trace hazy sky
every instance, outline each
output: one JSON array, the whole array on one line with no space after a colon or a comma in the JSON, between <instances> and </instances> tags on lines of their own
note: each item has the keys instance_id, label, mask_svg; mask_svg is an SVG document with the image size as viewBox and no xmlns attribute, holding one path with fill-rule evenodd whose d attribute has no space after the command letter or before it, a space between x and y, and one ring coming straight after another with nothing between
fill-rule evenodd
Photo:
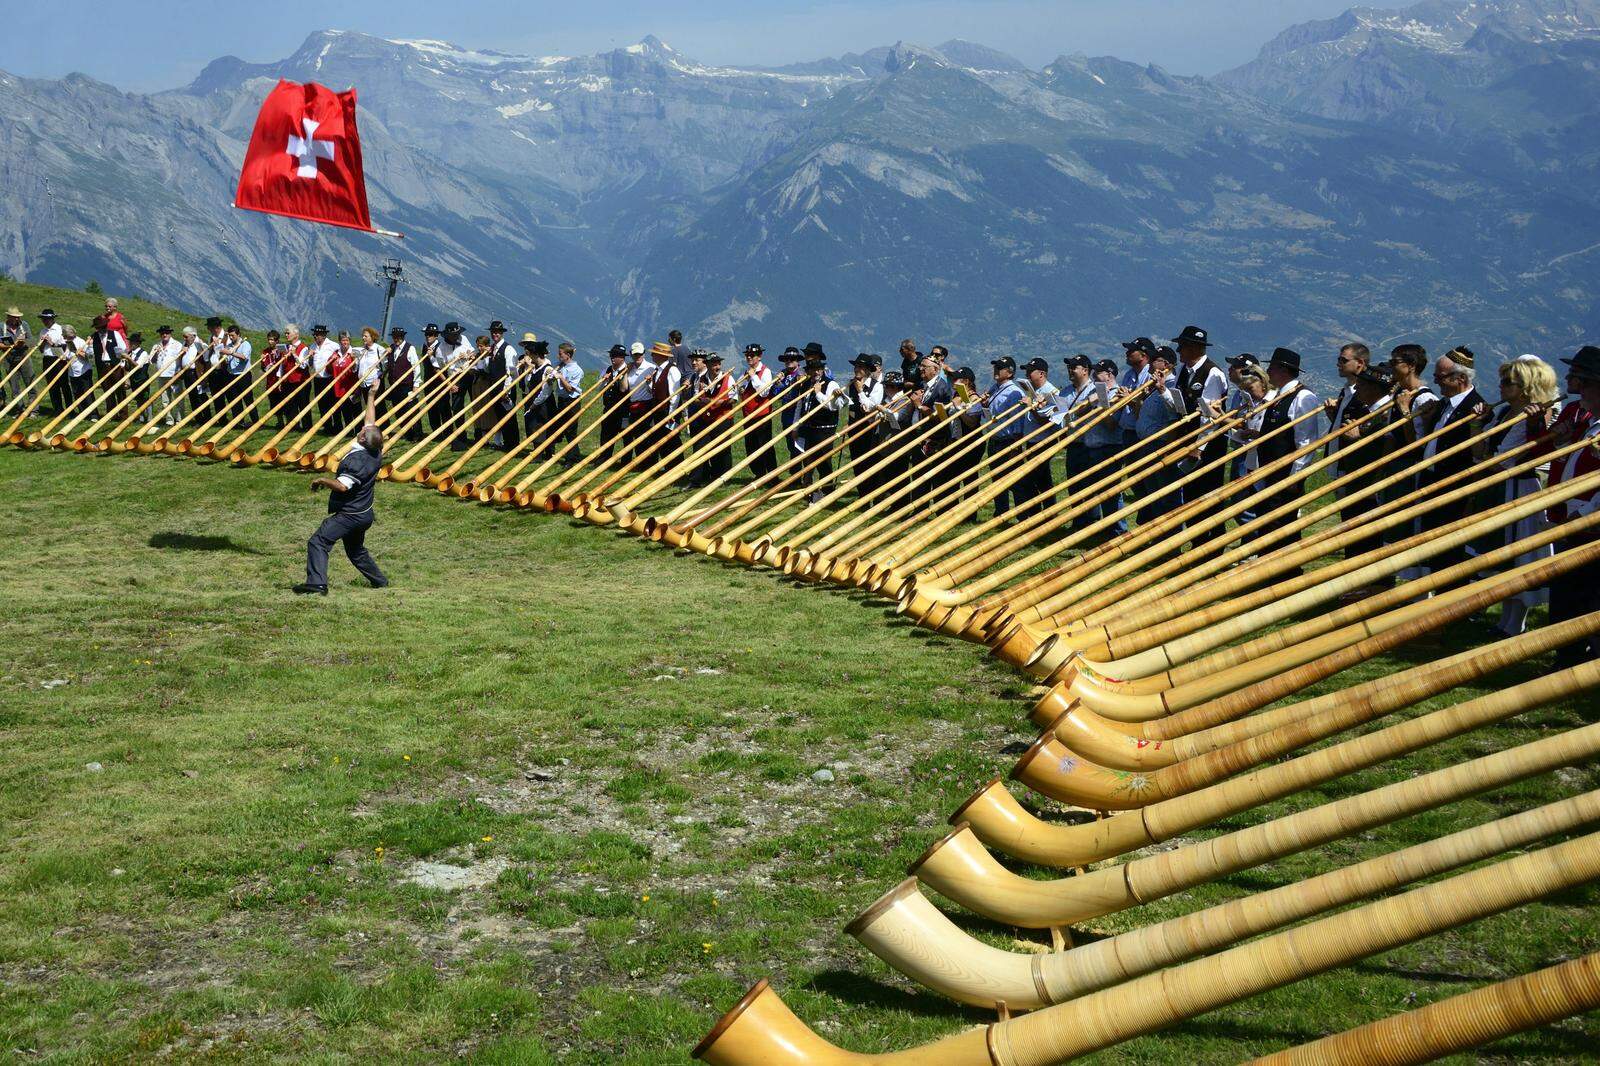
<instances>
[{"instance_id":1,"label":"hazy sky","mask_svg":"<svg viewBox=\"0 0 1600 1066\"><path fill-rule=\"evenodd\" d=\"M340 0L251 0L55 0L55 3L5 3L8 46L0 68L24 76L53 77L77 70L126 89L149 90L185 85L212 59L229 54L259 62L285 58L315 29L349 29L392 38L431 38L518 53L580 55L627 45L652 32L690 57L713 64L774 65L856 51L901 40L931 46L956 36L989 45L1039 67L1063 53L1082 52L1158 64L1177 74L1211 74L1246 62L1277 32L1297 22L1334 15L1352 5L1346 0L858 0L847 3L809 0L705 0L688 4L626 0L598 3L497 0ZM1377 7L1405 6L1378 0Z\"/></svg>"}]
</instances>

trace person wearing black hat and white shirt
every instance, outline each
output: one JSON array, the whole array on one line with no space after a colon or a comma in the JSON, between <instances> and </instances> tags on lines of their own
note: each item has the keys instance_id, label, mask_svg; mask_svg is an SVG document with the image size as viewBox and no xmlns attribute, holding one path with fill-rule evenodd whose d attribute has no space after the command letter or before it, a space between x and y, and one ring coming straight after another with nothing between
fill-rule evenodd
<instances>
[{"instance_id":1,"label":"person wearing black hat and white shirt","mask_svg":"<svg viewBox=\"0 0 1600 1066\"><path fill-rule=\"evenodd\" d=\"M1321 409L1320 400L1300 382L1301 357L1296 351L1280 347L1275 349L1266 367L1268 379L1274 390L1261 421L1260 439L1255 446L1259 466L1265 466L1307 447L1318 435L1315 418L1306 417L1287 432L1277 432L1294 421ZM1314 457L1308 452L1292 460L1288 469L1277 474L1274 480L1283 487L1257 502L1255 511L1263 515L1296 502L1305 491L1306 481L1301 472ZM1298 515L1298 508L1291 508L1282 515L1269 521L1257 530L1254 538L1262 539L1292 523ZM1252 486L1253 493L1264 487Z\"/></svg>"},{"instance_id":2,"label":"person wearing black hat and white shirt","mask_svg":"<svg viewBox=\"0 0 1600 1066\"><path fill-rule=\"evenodd\" d=\"M1135 392L1149 380L1149 357L1156 347L1149 337L1140 337L1130 342L1123 342L1126 366L1119 379L1119 386L1125 394ZM1117 414L1117 425L1120 432L1120 442L1124 448L1132 448L1138 440L1137 429L1138 407L1130 402Z\"/></svg>"},{"instance_id":3,"label":"person wearing black hat and white shirt","mask_svg":"<svg viewBox=\"0 0 1600 1066\"><path fill-rule=\"evenodd\" d=\"M800 400L795 404L796 418L790 432L790 441L798 463L807 468L798 481L802 489L808 487L820 476L826 476L830 471L830 464L825 456L818 462L811 462L807 454L827 448L838 431L838 413L847 406L848 400L842 387L828 375L826 355L814 342L808 346L805 375ZM816 503L821 493L813 493L810 502Z\"/></svg>"},{"instance_id":4,"label":"person wearing black hat and white shirt","mask_svg":"<svg viewBox=\"0 0 1600 1066\"><path fill-rule=\"evenodd\" d=\"M1491 413L1489 404L1474 388L1474 356L1470 349L1458 346L1435 362L1433 378L1441 400L1421 416L1420 433L1424 437L1442 430L1439 436L1427 442L1419 459L1418 487L1423 488L1462 472L1474 464L1470 448L1464 448L1452 456L1439 454L1475 435L1486 427ZM1435 507L1419 517L1419 530L1426 533L1465 517L1474 502L1469 498ZM1467 560L1466 548L1460 547L1429 559L1427 566L1434 571Z\"/></svg>"},{"instance_id":5,"label":"person wearing black hat and white shirt","mask_svg":"<svg viewBox=\"0 0 1600 1066\"><path fill-rule=\"evenodd\" d=\"M1395 472L1389 457L1403 442L1393 423L1401 416L1393 401L1393 370L1387 364L1374 364L1369 361L1351 382L1352 395L1349 408L1359 407L1367 419L1340 431L1342 449L1362 442L1359 452L1352 453L1354 479L1346 486L1341 503L1341 522L1347 525L1357 522L1383 501L1364 490ZM1380 548L1386 539L1381 531L1344 548L1345 558L1354 558ZM1352 594L1351 598L1378 590L1375 585Z\"/></svg>"},{"instance_id":6,"label":"person wearing black hat and white shirt","mask_svg":"<svg viewBox=\"0 0 1600 1066\"><path fill-rule=\"evenodd\" d=\"M18 369L31 357L31 333L20 309L14 305L6 311L4 323L0 328L0 378L9 378L9 386L0 389L0 405L24 395L30 376L27 370Z\"/></svg>"},{"instance_id":7,"label":"person wearing black hat and white shirt","mask_svg":"<svg viewBox=\"0 0 1600 1066\"><path fill-rule=\"evenodd\" d=\"M520 356L518 352L505 337L506 327L501 320L492 320L488 327L489 344L487 350L477 352L468 383L467 400L476 402L488 394L499 399L481 407L474 428L474 437L481 437L515 401L515 395L505 396L506 385L515 380Z\"/></svg>"},{"instance_id":8,"label":"person wearing black hat and white shirt","mask_svg":"<svg viewBox=\"0 0 1600 1066\"><path fill-rule=\"evenodd\" d=\"M439 326L430 322L425 325L423 332L423 347L417 355L421 379L418 386L428 391L427 427L430 431L438 429L446 419L449 406L447 398L436 391L442 386L433 384L441 374L448 357Z\"/></svg>"},{"instance_id":9,"label":"person wearing black hat and white shirt","mask_svg":"<svg viewBox=\"0 0 1600 1066\"><path fill-rule=\"evenodd\" d=\"M511 377L506 379L506 393L501 402L502 410L509 410L514 394L511 383L517 373L526 373L523 379L526 398L523 408L523 431L541 459L551 457L555 438L546 432L559 410L559 373L548 357L548 341L538 340L533 332L525 332L521 341L522 354L519 361L513 361L509 368ZM516 419L511 419L504 428L503 447L508 450L517 447L521 439L516 430Z\"/></svg>"},{"instance_id":10,"label":"person wearing black hat and white shirt","mask_svg":"<svg viewBox=\"0 0 1600 1066\"><path fill-rule=\"evenodd\" d=\"M983 422L992 422L996 424L989 432L986 449L988 455L997 458L1020 439L1029 426L1029 417L1016 410L1028 404L1028 396L1015 380L1017 366L1013 357L1005 356L991 361L992 384L987 393L976 402L974 406ZM1014 485L1003 488L994 500L994 517L1001 517L1022 503L1023 499L1019 488Z\"/></svg>"},{"instance_id":11,"label":"person wearing black hat and white shirt","mask_svg":"<svg viewBox=\"0 0 1600 1066\"><path fill-rule=\"evenodd\" d=\"M785 443L789 448L789 459L793 460L795 453L792 447L791 431L795 418L795 408L791 405L786 407L806 385L806 377L803 365L805 357L798 347L787 346L780 357L782 368L771 388L772 406L780 412L780 426Z\"/></svg>"},{"instance_id":12,"label":"person wearing black hat and white shirt","mask_svg":"<svg viewBox=\"0 0 1600 1066\"><path fill-rule=\"evenodd\" d=\"M646 423L651 407L652 383L656 369L652 360L646 357L646 349L642 342L635 341L629 348L628 380L631 392L628 407L628 415L633 455L642 455L645 445Z\"/></svg>"},{"instance_id":13,"label":"person wearing black hat and white shirt","mask_svg":"<svg viewBox=\"0 0 1600 1066\"><path fill-rule=\"evenodd\" d=\"M69 365L67 373L69 395L67 406L75 404L77 400L91 390L93 383L93 354L88 344L76 335L75 327L65 324L62 328L63 341Z\"/></svg>"},{"instance_id":14,"label":"person wearing black hat and white shirt","mask_svg":"<svg viewBox=\"0 0 1600 1066\"><path fill-rule=\"evenodd\" d=\"M374 493L383 458L383 435L377 426L371 396L367 393L365 422L355 443L340 461L334 476L314 478L310 484L311 491L329 490L328 515L307 542L306 580L293 588L294 593L326 595L328 591L327 568L328 555L334 543L342 542L349 560L374 588L386 587L389 582L365 545L365 537L374 521Z\"/></svg>"},{"instance_id":15,"label":"person wearing black hat and white shirt","mask_svg":"<svg viewBox=\"0 0 1600 1066\"><path fill-rule=\"evenodd\" d=\"M1177 387L1183 398L1185 413L1197 411L1202 422L1210 422L1226 401L1228 390L1227 376L1207 355L1211 345L1207 331L1197 326L1189 325L1173 340L1180 364L1177 374ZM1226 464L1215 462L1227 453L1226 435L1218 433L1201 436L1197 466L1211 466L1185 486L1182 493L1184 503L1197 500L1220 488L1227 476ZM1196 547L1218 536L1222 530L1215 528L1197 537Z\"/></svg>"},{"instance_id":16,"label":"person wearing black hat and white shirt","mask_svg":"<svg viewBox=\"0 0 1600 1066\"><path fill-rule=\"evenodd\" d=\"M63 413L73 400L72 388L62 367L69 357L68 347L65 342L64 327L58 323L54 311L46 307L39 315L41 323L39 346L41 357L41 373L49 376L49 401L56 414Z\"/></svg>"},{"instance_id":17,"label":"person wearing black hat and white shirt","mask_svg":"<svg viewBox=\"0 0 1600 1066\"><path fill-rule=\"evenodd\" d=\"M115 399L120 398L127 371L124 361L126 353L122 335L110 328L106 316L100 315L93 320L93 328L89 343L95 375L100 384L100 399L103 410L109 410Z\"/></svg>"},{"instance_id":18,"label":"person wearing black hat and white shirt","mask_svg":"<svg viewBox=\"0 0 1600 1066\"><path fill-rule=\"evenodd\" d=\"M710 433L710 439L724 442L708 458L709 475L712 481L730 472L732 465L733 442L734 380L731 373L724 370L722 356L715 350L704 355L710 380L706 416L715 426Z\"/></svg>"},{"instance_id":19,"label":"person wearing black hat and white shirt","mask_svg":"<svg viewBox=\"0 0 1600 1066\"><path fill-rule=\"evenodd\" d=\"M709 428L713 380L708 361L710 352L700 349L691 351L687 395L682 407L681 416L691 438L698 437L703 444L711 434L700 435ZM712 474L710 461L703 461L692 468L686 480L687 487L701 488L711 480Z\"/></svg>"},{"instance_id":20,"label":"person wearing black hat and white shirt","mask_svg":"<svg viewBox=\"0 0 1600 1066\"><path fill-rule=\"evenodd\" d=\"M450 321L443 328L438 350L441 372L451 384L444 386L439 425L447 425L465 408L473 374L472 368L479 359L476 345L467 338L460 322ZM464 450L465 446L462 440L465 427L457 424L450 446L452 450Z\"/></svg>"},{"instance_id":21,"label":"person wearing black hat and white shirt","mask_svg":"<svg viewBox=\"0 0 1600 1066\"><path fill-rule=\"evenodd\" d=\"M420 384L422 373L415 346L406 340L407 332L403 327L395 326L390 329L390 344L384 355L381 375L386 391L385 410L400 410L410 396ZM420 427L414 422L406 431L405 435L407 440L420 439Z\"/></svg>"},{"instance_id":22,"label":"person wearing black hat and white shirt","mask_svg":"<svg viewBox=\"0 0 1600 1066\"><path fill-rule=\"evenodd\" d=\"M129 348L125 355L125 362L127 370L127 387L134 397L130 402L135 408L148 398L148 388L150 369L150 353L144 344L144 335L140 330L129 333L127 337Z\"/></svg>"},{"instance_id":23,"label":"person wearing black hat and white shirt","mask_svg":"<svg viewBox=\"0 0 1600 1066\"><path fill-rule=\"evenodd\" d=\"M628 351L621 343L612 345L608 352L608 364L600 376L601 397L599 403L601 407L598 452L609 460L615 453L615 441L628 427L628 398L630 391L628 380Z\"/></svg>"},{"instance_id":24,"label":"person wearing black hat and white shirt","mask_svg":"<svg viewBox=\"0 0 1600 1066\"><path fill-rule=\"evenodd\" d=\"M329 363L339 351L339 345L329 338L329 328L322 323L312 325L310 347L311 394L316 397L316 412L318 416L326 415L337 402L330 387L332 379Z\"/></svg>"},{"instance_id":25,"label":"person wearing black hat and white shirt","mask_svg":"<svg viewBox=\"0 0 1600 1066\"><path fill-rule=\"evenodd\" d=\"M168 325L161 325L157 332L158 339L150 349L149 364L156 388L161 391L161 398L158 402L163 408L175 403L182 390L178 384L184 346L172 338L172 328Z\"/></svg>"},{"instance_id":26,"label":"person wearing black hat and white shirt","mask_svg":"<svg viewBox=\"0 0 1600 1066\"><path fill-rule=\"evenodd\" d=\"M881 378L882 360L871 353L859 353L850 361L852 376L846 387L847 407L847 425L854 427L869 420L877 427L882 425L876 414L883 401L884 390ZM855 485L858 495L868 491L877 484L877 474L868 468L869 461L862 457L884 439L878 428L862 431L850 439L849 450Z\"/></svg>"},{"instance_id":27,"label":"person wearing black hat and white shirt","mask_svg":"<svg viewBox=\"0 0 1600 1066\"><path fill-rule=\"evenodd\" d=\"M1566 365L1568 390L1576 394L1578 411L1569 418L1564 410L1551 431L1558 446L1579 438L1589 440L1589 446L1577 450L1551 466L1550 485L1558 486L1600 471L1600 347L1587 345L1562 362ZM1594 563L1553 579L1549 587L1549 623L1555 624L1600 610L1600 563ZM1559 525L1593 513L1600 505L1600 492L1592 490L1571 496L1550 511L1550 518ZM1600 638L1592 635L1557 650L1554 669L1565 669L1600 657ZM1593 530L1564 537L1556 546L1562 551L1596 543L1600 536ZM1597 716L1591 703L1585 717L1592 722Z\"/></svg>"},{"instance_id":28,"label":"person wearing black hat and white shirt","mask_svg":"<svg viewBox=\"0 0 1600 1066\"><path fill-rule=\"evenodd\" d=\"M740 384L739 397L742 416L743 450L746 457L757 456L747 467L752 478L760 478L776 469L775 449L765 448L771 440L772 393L775 385L774 373L763 361L764 348L758 343L749 343L744 348L746 371Z\"/></svg>"}]
</instances>

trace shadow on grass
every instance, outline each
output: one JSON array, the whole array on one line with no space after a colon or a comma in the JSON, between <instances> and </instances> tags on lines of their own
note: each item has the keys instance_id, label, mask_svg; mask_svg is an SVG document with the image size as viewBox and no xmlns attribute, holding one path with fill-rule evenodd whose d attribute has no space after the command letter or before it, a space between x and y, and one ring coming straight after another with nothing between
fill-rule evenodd
<instances>
[{"instance_id":1,"label":"shadow on grass","mask_svg":"<svg viewBox=\"0 0 1600 1066\"><path fill-rule=\"evenodd\" d=\"M926 1017L947 1018L954 1014L967 1014L977 1018L981 1013L933 994L910 992L852 972L830 969L821 971L814 975L808 984L810 989L849 1003L893 1010ZM992 1013L987 1020L992 1020Z\"/></svg>"},{"instance_id":2,"label":"shadow on grass","mask_svg":"<svg viewBox=\"0 0 1600 1066\"><path fill-rule=\"evenodd\" d=\"M230 537L224 536L204 536L169 531L153 534L147 542L149 547L164 550L177 550L211 552L230 552L253 555L263 554L257 549L239 544Z\"/></svg>"}]
</instances>

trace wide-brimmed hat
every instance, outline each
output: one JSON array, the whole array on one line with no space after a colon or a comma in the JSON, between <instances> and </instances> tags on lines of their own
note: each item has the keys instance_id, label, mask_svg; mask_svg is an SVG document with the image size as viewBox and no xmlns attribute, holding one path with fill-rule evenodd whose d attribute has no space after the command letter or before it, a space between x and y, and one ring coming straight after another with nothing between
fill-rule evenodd
<instances>
[{"instance_id":1,"label":"wide-brimmed hat","mask_svg":"<svg viewBox=\"0 0 1600 1066\"><path fill-rule=\"evenodd\" d=\"M653 357L667 356L670 357L673 353L672 347L667 343L662 341L652 342L650 353Z\"/></svg>"},{"instance_id":2,"label":"wide-brimmed hat","mask_svg":"<svg viewBox=\"0 0 1600 1066\"><path fill-rule=\"evenodd\" d=\"M747 357L758 357L764 353L764 347L758 343L750 343L745 346L743 353Z\"/></svg>"},{"instance_id":3,"label":"wide-brimmed hat","mask_svg":"<svg viewBox=\"0 0 1600 1066\"><path fill-rule=\"evenodd\" d=\"M396 337L401 337L405 336L407 332L405 328L400 326L395 326L391 328L390 333L391 338Z\"/></svg>"},{"instance_id":4,"label":"wide-brimmed hat","mask_svg":"<svg viewBox=\"0 0 1600 1066\"><path fill-rule=\"evenodd\" d=\"M826 359L826 354L819 342L811 341L806 344L803 350L803 354L808 357L820 356Z\"/></svg>"},{"instance_id":5,"label":"wide-brimmed hat","mask_svg":"<svg viewBox=\"0 0 1600 1066\"><path fill-rule=\"evenodd\" d=\"M1276 347L1268 362L1267 366L1278 366L1298 373L1301 368L1301 357L1299 353L1293 350L1282 347Z\"/></svg>"},{"instance_id":6,"label":"wide-brimmed hat","mask_svg":"<svg viewBox=\"0 0 1600 1066\"><path fill-rule=\"evenodd\" d=\"M874 369L881 364L881 360L876 356L866 352L860 353L849 361L849 366L866 369Z\"/></svg>"},{"instance_id":7,"label":"wide-brimmed hat","mask_svg":"<svg viewBox=\"0 0 1600 1066\"><path fill-rule=\"evenodd\" d=\"M1180 346L1189 344L1207 347L1211 345L1207 331L1198 326L1190 325L1184 327L1178 337L1173 338L1173 343Z\"/></svg>"},{"instance_id":8,"label":"wide-brimmed hat","mask_svg":"<svg viewBox=\"0 0 1600 1066\"><path fill-rule=\"evenodd\" d=\"M487 329L488 333L493 333L497 332L502 333L506 332L506 328L503 322L499 320L492 320Z\"/></svg>"},{"instance_id":9,"label":"wide-brimmed hat","mask_svg":"<svg viewBox=\"0 0 1600 1066\"><path fill-rule=\"evenodd\" d=\"M799 349L793 346L790 346L785 349L780 358L781 361L786 362L793 360L797 361L801 360L803 356Z\"/></svg>"},{"instance_id":10,"label":"wide-brimmed hat","mask_svg":"<svg viewBox=\"0 0 1600 1066\"><path fill-rule=\"evenodd\" d=\"M523 345L531 345L538 342L538 337L531 331L529 332L525 332L519 343Z\"/></svg>"},{"instance_id":11,"label":"wide-brimmed hat","mask_svg":"<svg viewBox=\"0 0 1600 1066\"><path fill-rule=\"evenodd\" d=\"M440 332L440 328L437 324L429 322L425 325L423 332L425 336L432 335L438 335Z\"/></svg>"},{"instance_id":12,"label":"wide-brimmed hat","mask_svg":"<svg viewBox=\"0 0 1600 1066\"><path fill-rule=\"evenodd\" d=\"M1576 352L1573 358L1559 360L1568 366L1570 374L1590 380L1600 381L1600 347L1592 345L1585 345Z\"/></svg>"},{"instance_id":13,"label":"wide-brimmed hat","mask_svg":"<svg viewBox=\"0 0 1600 1066\"><path fill-rule=\"evenodd\" d=\"M170 335L173 331L172 326L163 324L156 329L157 334L165 334Z\"/></svg>"},{"instance_id":14,"label":"wide-brimmed hat","mask_svg":"<svg viewBox=\"0 0 1600 1066\"><path fill-rule=\"evenodd\" d=\"M23 312L15 306L7 307L5 314L9 317L21 317Z\"/></svg>"},{"instance_id":15,"label":"wide-brimmed hat","mask_svg":"<svg viewBox=\"0 0 1600 1066\"><path fill-rule=\"evenodd\" d=\"M56 316L55 312L50 308L46 308L40 311L39 316L42 319L54 319Z\"/></svg>"},{"instance_id":16,"label":"wide-brimmed hat","mask_svg":"<svg viewBox=\"0 0 1600 1066\"><path fill-rule=\"evenodd\" d=\"M1371 363L1356 375L1354 380L1358 383L1363 383L1381 387L1387 391L1393 387L1394 381L1393 368L1385 363Z\"/></svg>"},{"instance_id":17,"label":"wide-brimmed hat","mask_svg":"<svg viewBox=\"0 0 1600 1066\"><path fill-rule=\"evenodd\" d=\"M329 330L327 326L323 324L314 324L311 329L312 334L321 333L325 334L329 332Z\"/></svg>"}]
</instances>

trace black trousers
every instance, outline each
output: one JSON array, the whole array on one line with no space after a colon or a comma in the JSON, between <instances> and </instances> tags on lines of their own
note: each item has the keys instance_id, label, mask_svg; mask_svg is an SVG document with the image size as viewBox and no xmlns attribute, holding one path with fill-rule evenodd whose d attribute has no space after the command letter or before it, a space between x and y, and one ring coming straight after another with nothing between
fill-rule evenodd
<instances>
[{"instance_id":1,"label":"black trousers","mask_svg":"<svg viewBox=\"0 0 1600 1066\"><path fill-rule=\"evenodd\" d=\"M628 409L624 407L607 415L601 420L599 449L607 460L612 458L616 450L616 441L627 429L630 424Z\"/></svg>"},{"instance_id":2,"label":"black trousers","mask_svg":"<svg viewBox=\"0 0 1600 1066\"><path fill-rule=\"evenodd\" d=\"M362 515L334 514L328 515L307 542L306 585L324 588L327 584L327 566L328 556L333 544L342 540L347 557L360 573L375 587L387 585L387 579L365 546L365 535L375 519L370 509Z\"/></svg>"},{"instance_id":3,"label":"black trousers","mask_svg":"<svg viewBox=\"0 0 1600 1066\"><path fill-rule=\"evenodd\" d=\"M1026 518L1041 513L1055 501L1053 476L1050 462L1040 462L1035 468L1015 483L1012 489L1013 498L1018 508L1018 518Z\"/></svg>"},{"instance_id":4,"label":"black trousers","mask_svg":"<svg viewBox=\"0 0 1600 1066\"><path fill-rule=\"evenodd\" d=\"M76 396L70 375L70 371L65 371L52 379L49 390L49 397L54 413L58 414L64 412ZM51 363L48 368L48 373L55 374L59 367L59 363Z\"/></svg>"},{"instance_id":5,"label":"black trousers","mask_svg":"<svg viewBox=\"0 0 1600 1066\"><path fill-rule=\"evenodd\" d=\"M771 419L770 413L765 416L746 416L744 421L743 444L745 458L753 455L768 445L772 440ZM749 464L747 468L753 478L759 478L771 473L776 469L775 449L768 449Z\"/></svg>"},{"instance_id":6,"label":"black trousers","mask_svg":"<svg viewBox=\"0 0 1600 1066\"><path fill-rule=\"evenodd\" d=\"M1549 600L1549 623L1555 624L1600 610L1600 563L1593 563L1555 578L1548 585ZM1592 637L1565 645L1556 652L1554 669L1565 669L1600 657L1600 638ZM1596 536L1591 533L1581 537L1568 537L1557 542L1556 549L1560 552L1595 542ZM1592 711L1585 716L1591 721L1600 716Z\"/></svg>"},{"instance_id":7,"label":"black trousers","mask_svg":"<svg viewBox=\"0 0 1600 1066\"><path fill-rule=\"evenodd\" d=\"M1305 491L1306 483L1303 478L1292 482L1261 500L1255 509L1258 514L1264 514L1290 504L1299 499ZM1260 540L1276 533L1297 519L1299 509L1293 509L1259 527L1251 540ZM1299 533L1264 550L1273 551L1291 547L1299 541L1300 537Z\"/></svg>"},{"instance_id":8,"label":"black trousers","mask_svg":"<svg viewBox=\"0 0 1600 1066\"><path fill-rule=\"evenodd\" d=\"M1228 465L1219 463L1215 467L1186 485L1182 491L1184 502L1195 500L1221 487L1228 472ZM1219 435L1207 443L1202 450L1199 465L1209 464L1225 455L1227 450L1227 439ZM1192 541L1194 547L1198 547L1224 533L1224 527L1218 526L1198 535ZM1197 520L1207 517L1203 514L1197 516Z\"/></svg>"}]
</instances>

